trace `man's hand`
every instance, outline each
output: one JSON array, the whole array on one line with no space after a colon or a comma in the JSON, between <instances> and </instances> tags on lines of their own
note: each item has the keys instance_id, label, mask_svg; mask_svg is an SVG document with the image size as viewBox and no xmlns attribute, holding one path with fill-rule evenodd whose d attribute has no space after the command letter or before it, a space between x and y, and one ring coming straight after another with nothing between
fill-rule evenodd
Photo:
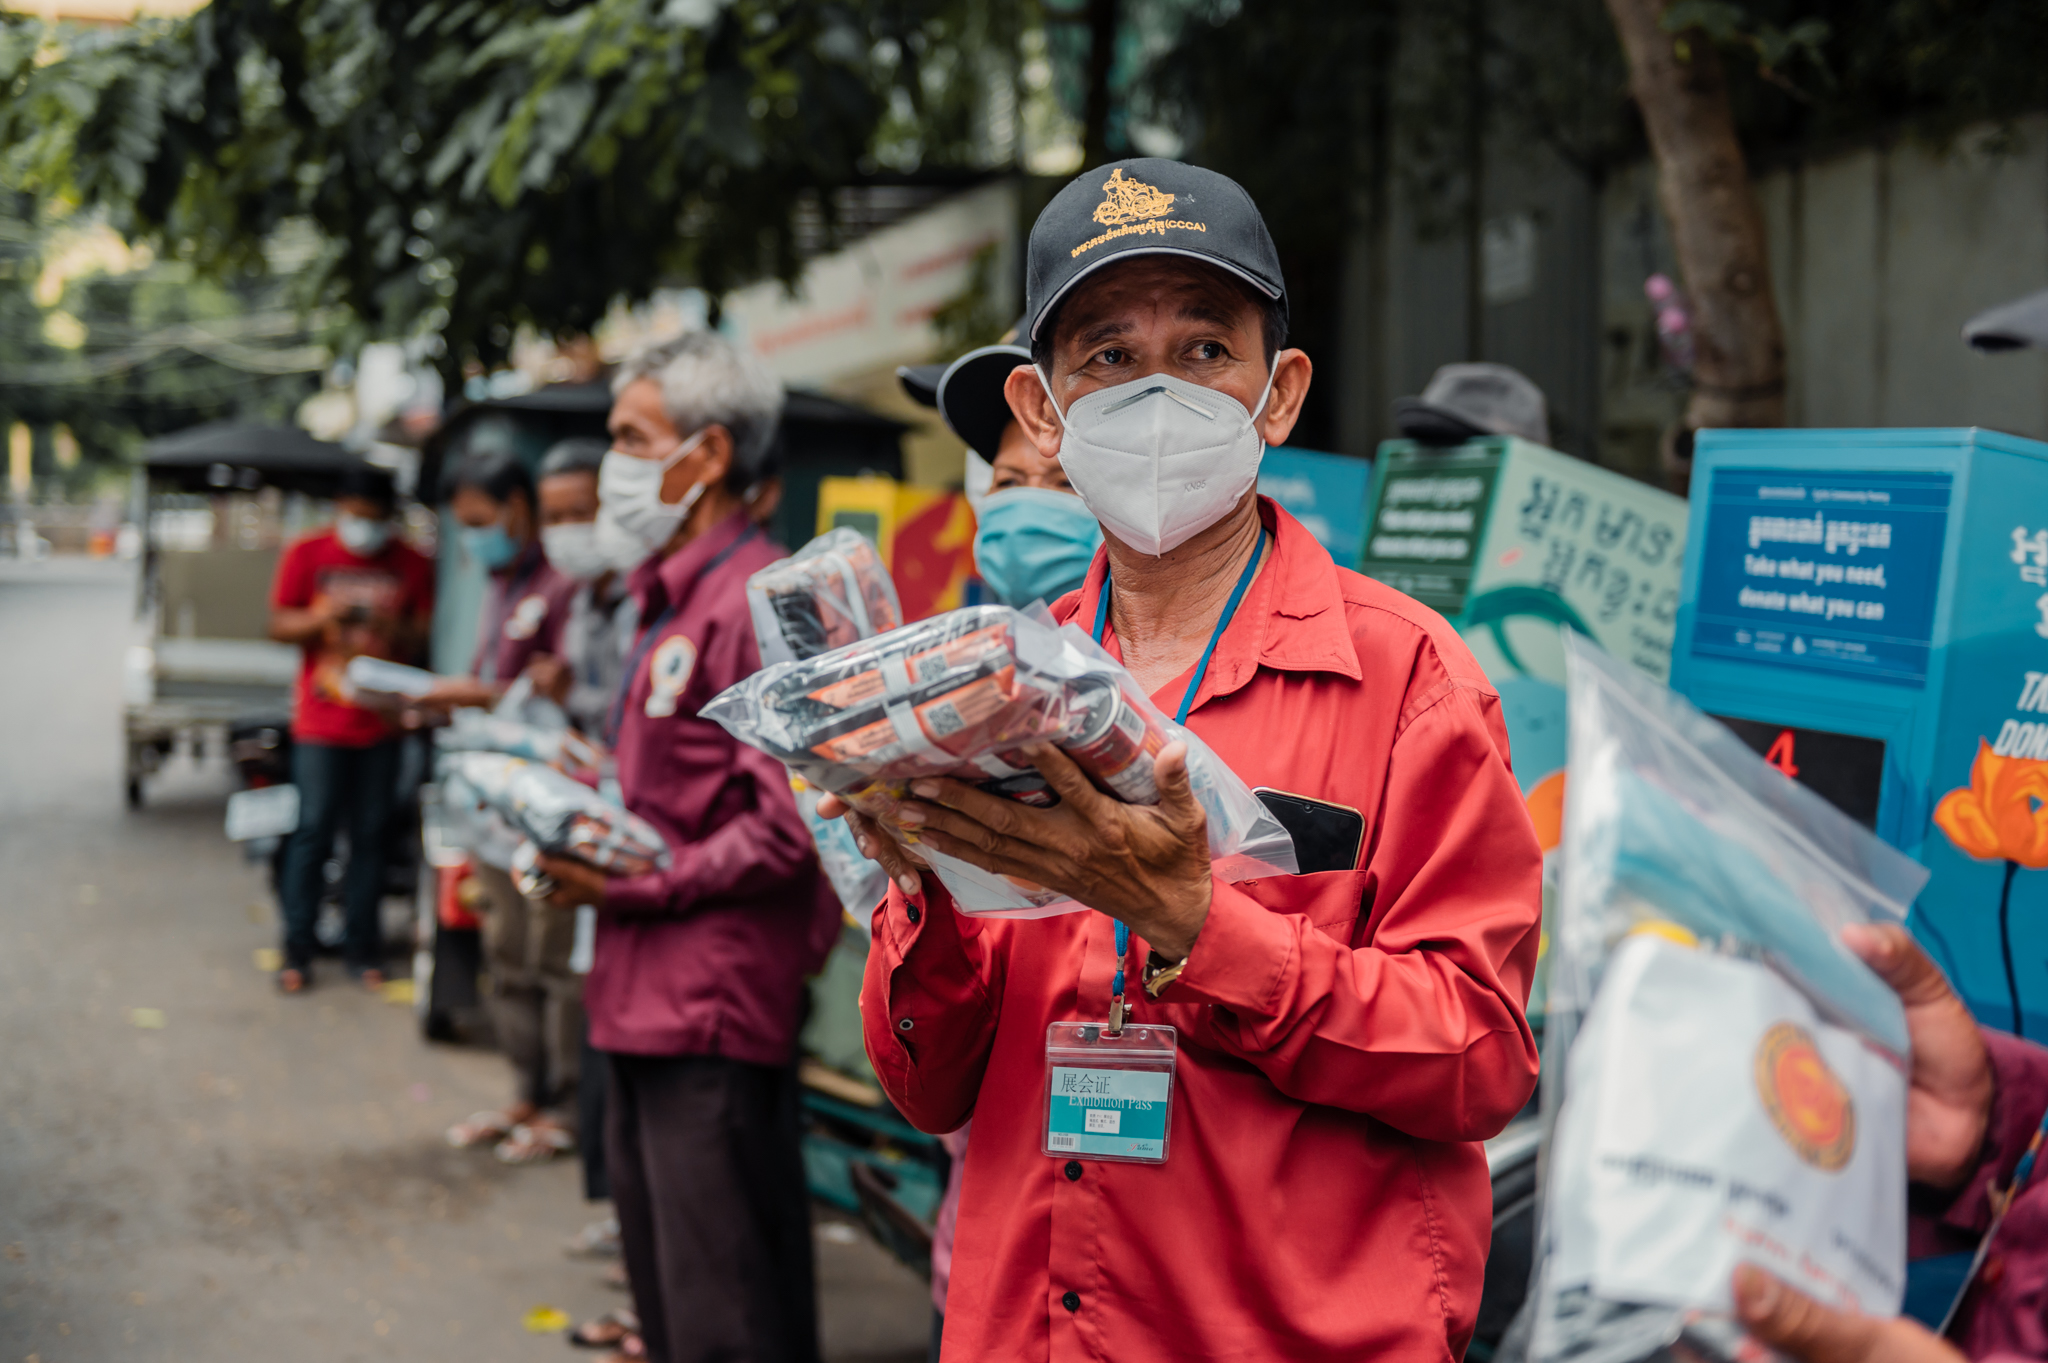
<instances>
[{"instance_id":1,"label":"man's hand","mask_svg":"<svg viewBox=\"0 0 2048 1363\"><path fill-rule=\"evenodd\" d=\"M531 679L535 693L558 704L565 704L573 679L573 672L567 663L558 657L542 654L531 659L524 670L524 675Z\"/></svg>"},{"instance_id":2,"label":"man's hand","mask_svg":"<svg viewBox=\"0 0 2048 1363\"><path fill-rule=\"evenodd\" d=\"M880 865L906 896L916 895L921 888L921 870L928 869L923 861L881 827L872 816L855 809L839 796L828 793L821 798L818 808L820 818L845 818L862 854Z\"/></svg>"},{"instance_id":3,"label":"man's hand","mask_svg":"<svg viewBox=\"0 0 2048 1363\"><path fill-rule=\"evenodd\" d=\"M1759 1340L1800 1363L1967 1363L1962 1353L1917 1322L1904 1318L1881 1318L1829 1309L1754 1266L1742 1265L1733 1276L1733 1293L1740 1321Z\"/></svg>"},{"instance_id":4,"label":"man's hand","mask_svg":"<svg viewBox=\"0 0 2048 1363\"><path fill-rule=\"evenodd\" d=\"M537 859L537 869L555 881L556 888L547 901L556 908L569 909L589 904L602 910L608 893L608 878L603 872L583 861L541 854Z\"/></svg>"},{"instance_id":5,"label":"man's hand","mask_svg":"<svg viewBox=\"0 0 2048 1363\"><path fill-rule=\"evenodd\" d=\"M491 684L473 678L446 676L438 679L430 691L415 699L412 703L422 708L443 711L466 707L490 708L495 705L500 694L499 689Z\"/></svg>"},{"instance_id":6,"label":"man's hand","mask_svg":"<svg viewBox=\"0 0 2048 1363\"><path fill-rule=\"evenodd\" d=\"M1211 908L1212 884L1205 815L1190 791L1185 744L1173 743L1155 758L1155 777L1162 796L1158 806L1129 805L1098 791L1070 756L1047 743L1026 748L1025 753L1062 801L1051 809L1036 809L946 778L917 779L895 817L897 822L929 847L991 872L1040 884L1127 923L1153 949L1170 960L1187 956Z\"/></svg>"},{"instance_id":7,"label":"man's hand","mask_svg":"<svg viewBox=\"0 0 2048 1363\"><path fill-rule=\"evenodd\" d=\"M1945 1190L1959 1186L1976 1168L1987 1129L1993 1093L1993 1077L1988 1055L1975 1022L1936 965L1902 926L1856 924L1843 930L1843 942L1895 990L1903 1003L1912 1050L1907 1119L1908 1176L1914 1181Z\"/></svg>"}]
</instances>

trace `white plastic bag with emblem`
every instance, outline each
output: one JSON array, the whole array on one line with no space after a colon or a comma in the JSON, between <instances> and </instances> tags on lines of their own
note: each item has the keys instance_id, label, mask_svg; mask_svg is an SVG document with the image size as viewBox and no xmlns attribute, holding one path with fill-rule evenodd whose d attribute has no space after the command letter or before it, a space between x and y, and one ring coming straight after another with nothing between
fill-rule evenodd
<instances>
[{"instance_id":1,"label":"white plastic bag with emblem","mask_svg":"<svg viewBox=\"0 0 2048 1363\"><path fill-rule=\"evenodd\" d=\"M1673 1346L1710 1358L1734 1358L1746 1341L1732 1314L1731 1273L1749 1262L1830 1303L1882 1315L1897 1312L1904 1284L1906 1028L1897 996L1839 940L1849 923L1901 920L1927 873L1821 799L1766 764L1728 730L1575 634L1567 636L1571 747L1543 1082L1548 1139L1545 1194L1528 1322L1530 1355L1540 1363L1631 1363Z\"/></svg>"}]
</instances>

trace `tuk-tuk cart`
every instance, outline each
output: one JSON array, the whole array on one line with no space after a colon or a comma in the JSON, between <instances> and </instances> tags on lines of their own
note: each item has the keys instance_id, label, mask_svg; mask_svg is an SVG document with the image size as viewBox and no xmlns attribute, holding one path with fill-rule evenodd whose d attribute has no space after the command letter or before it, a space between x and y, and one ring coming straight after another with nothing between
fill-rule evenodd
<instances>
[{"instance_id":1,"label":"tuk-tuk cart","mask_svg":"<svg viewBox=\"0 0 2048 1363\"><path fill-rule=\"evenodd\" d=\"M128 651L124 682L125 790L129 807L142 807L147 780L180 743L202 755L210 741L226 744L226 731L264 723L288 724L291 686L300 664L299 650L268 638L268 597L282 544L319 519L318 501L331 496L345 470L362 465L361 456L293 428L216 421L146 444L137 486L144 547L137 606L141 637Z\"/></svg>"}]
</instances>

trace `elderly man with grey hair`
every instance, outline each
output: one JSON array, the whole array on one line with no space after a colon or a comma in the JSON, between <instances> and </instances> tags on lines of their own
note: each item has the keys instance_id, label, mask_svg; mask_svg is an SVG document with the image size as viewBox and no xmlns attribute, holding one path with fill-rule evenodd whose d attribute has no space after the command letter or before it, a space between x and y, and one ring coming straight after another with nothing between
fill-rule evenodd
<instances>
[{"instance_id":1,"label":"elderly man with grey hair","mask_svg":"<svg viewBox=\"0 0 2048 1363\"><path fill-rule=\"evenodd\" d=\"M750 573L785 555L749 517L745 493L769 475L782 390L759 363L713 333L697 333L635 355L619 372L599 485L598 540L627 574L642 622L608 721L623 802L664 833L674 863L640 875L606 877L581 863L544 858L560 906L594 905L599 919L585 997L593 1045L607 1056L612 1083L606 1120L607 1169L647 1358L662 1363L717 1359L810 1362L817 1357L810 1226L799 1139L794 1053L805 978L822 964L840 917L781 766L697 716L705 701L761 667L743 586Z\"/></svg>"}]
</instances>

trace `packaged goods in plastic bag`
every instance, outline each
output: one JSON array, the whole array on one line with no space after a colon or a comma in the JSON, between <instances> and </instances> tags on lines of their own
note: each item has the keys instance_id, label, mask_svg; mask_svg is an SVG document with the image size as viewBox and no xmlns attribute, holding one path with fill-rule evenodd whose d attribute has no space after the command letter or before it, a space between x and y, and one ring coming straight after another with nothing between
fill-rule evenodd
<instances>
[{"instance_id":1,"label":"packaged goods in plastic bag","mask_svg":"<svg viewBox=\"0 0 2048 1363\"><path fill-rule=\"evenodd\" d=\"M805 545L793 556L754 573L747 581L747 593L759 651L765 664L806 659L901 626L900 605L892 581L872 544L855 530L839 526ZM861 854L843 820L825 820L816 811L824 792L792 773L791 784L801 816L811 834L825 872L845 908L864 920L888 889L886 872Z\"/></svg>"},{"instance_id":2,"label":"packaged goods in plastic bag","mask_svg":"<svg viewBox=\"0 0 2048 1363\"><path fill-rule=\"evenodd\" d=\"M650 824L577 781L544 764L499 753L471 752L450 754L442 759L444 791L478 802L520 836L546 854L576 858L613 875L636 875L671 865L671 854L662 836Z\"/></svg>"},{"instance_id":3,"label":"packaged goods in plastic bag","mask_svg":"<svg viewBox=\"0 0 2048 1363\"><path fill-rule=\"evenodd\" d=\"M1058 798L1020 750L1046 741L1063 748L1100 788L1129 803L1157 803L1152 759L1171 741L1188 743L1190 783L1208 818L1208 836L1218 875L1233 880L1296 871L1292 841L1248 788L1197 736L1162 716L1123 668L1078 629L1003 606L960 609L809 659L770 666L713 699L701 713L782 762L807 783L842 796L908 843L915 841L890 817L912 779L949 776L1026 804L1051 806ZM915 847L965 912L1035 918L1084 908L1047 888L989 873L921 844Z\"/></svg>"},{"instance_id":4,"label":"packaged goods in plastic bag","mask_svg":"<svg viewBox=\"0 0 2048 1363\"><path fill-rule=\"evenodd\" d=\"M873 545L860 533L842 525L814 539L792 556L750 575L745 588L764 665L807 658L898 628L902 623L900 604L893 582Z\"/></svg>"},{"instance_id":5,"label":"packaged goods in plastic bag","mask_svg":"<svg viewBox=\"0 0 2048 1363\"><path fill-rule=\"evenodd\" d=\"M1538 1363L1631 1363L1677 1344L1710 1359L1747 1352L1729 1292L1734 1267L1749 1262L1830 1303L1877 1314L1896 1312L1904 1286L1906 1029L1898 998L1839 939L1845 925L1902 918L1926 873L1815 795L1793 783L1680 698L1573 635L1566 637L1571 735L1560 893L1550 983L1543 1104L1552 1128L1528 1342Z\"/></svg>"},{"instance_id":6,"label":"packaged goods in plastic bag","mask_svg":"<svg viewBox=\"0 0 2048 1363\"><path fill-rule=\"evenodd\" d=\"M456 709L448 725L435 732L436 746L443 752L497 752L547 764L562 763L580 769L596 769L602 761L602 753L586 739L568 728L549 728L475 708Z\"/></svg>"}]
</instances>

